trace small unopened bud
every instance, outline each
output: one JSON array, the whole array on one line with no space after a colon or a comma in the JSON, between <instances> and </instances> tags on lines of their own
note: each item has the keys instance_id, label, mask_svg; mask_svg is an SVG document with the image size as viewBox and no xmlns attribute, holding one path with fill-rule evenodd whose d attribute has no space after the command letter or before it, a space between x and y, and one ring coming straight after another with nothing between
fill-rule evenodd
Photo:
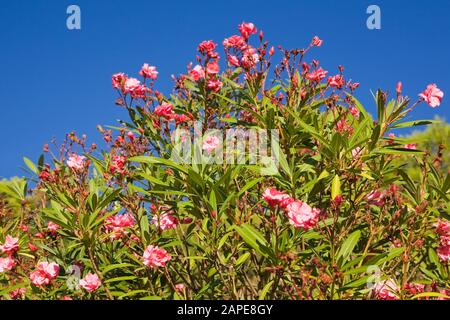
<instances>
[{"instance_id":1,"label":"small unopened bud","mask_svg":"<svg viewBox=\"0 0 450 320\"><path fill-rule=\"evenodd\" d=\"M398 95L401 95L402 91L402 82L398 82L396 87L396 91Z\"/></svg>"},{"instance_id":2,"label":"small unopened bud","mask_svg":"<svg viewBox=\"0 0 450 320\"><path fill-rule=\"evenodd\" d=\"M183 217L182 223L185 224L189 224L193 222L193 219L190 217L185 217L184 219Z\"/></svg>"},{"instance_id":3,"label":"small unopened bud","mask_svg":"<svg viewBox=\"0 0 450 320\"><path fill-rule=\"evenodd\" d=\"M343 201L343 196L341 195L337 195L332 201L332 205L334 209L335 209L339 208Z\"/></svg>"}]
</instances>

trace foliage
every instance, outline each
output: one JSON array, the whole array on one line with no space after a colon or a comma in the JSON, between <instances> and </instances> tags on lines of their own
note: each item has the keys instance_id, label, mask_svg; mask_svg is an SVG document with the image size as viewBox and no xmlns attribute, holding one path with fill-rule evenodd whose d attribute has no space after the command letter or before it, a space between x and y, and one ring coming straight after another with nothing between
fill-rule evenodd
<instances>
[{"instance_id":1,"label":"foliage","mask_svg":"<svg viewBox=\"0 0 450 320\"><path fill-rule=\"evenodd\" d=\"M353 95L359 84L345 80L342 66L336 75L322 82L326 74L315 61L309 64L304 61L306 53L323 43L316 37L305 50L281 50L282 62L269 72L274 52L260 34L259 48L250 46L251 34L256 32L253 25L243 23L240 27L241 36L224 40L227 64L224 72L218 74L216 44L204 41L199 47L198 65L176 79L173 94L165 98L155 87L156 71L147 65L141 71L143 82L139 83L123 74L114 75L113 84L119 95L116 103L128 112L130 120L110 129L99 128L109 148L98 152L95 145L87 146L86 139L71 133L54 154L50 152L36 164L26 160L34 181L19 179L0 183L0 243L6 243L6 235L18 237L18 248L2 254L13 258L15 265L11 270L0 273L0 296L5 299L219 299L299 299L446 298L450 284L448 261L442 253L444 235L436 232L436 223L448 221L450 176L421 151L405 145L405 139L387 135L397 128L428 124L434 121L404 122L404 118L418 105L399 94L391 100L379 89L374 96L378 117L373 118ZM202 135L209 129L249 129L278 130L279 139L278 169L268 176L266 165L259 163L181 163L174 161L175 146L172 134L177 126L194 133L194 120L203 124ZM401 157L407 155L420 169L414 177L409 176ZM37 265L43 261L57 263L60 269L54 277ZM47 283L39 284L29 275L36 271ZM99 276L88 287L88 273Z\"/></svg>"}]
</instances>

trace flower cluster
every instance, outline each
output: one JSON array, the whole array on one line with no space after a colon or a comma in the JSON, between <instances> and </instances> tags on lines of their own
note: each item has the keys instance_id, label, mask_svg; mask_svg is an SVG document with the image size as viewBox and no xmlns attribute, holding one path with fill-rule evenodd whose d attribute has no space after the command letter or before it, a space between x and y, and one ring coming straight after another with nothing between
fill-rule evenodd
<instances>
[{"instance_id":1,"label":"flower cluster","mask_svg":"<svg viewBox=\"0 0 450 320\"><path fill-rule=\"evenodd\" d=\"M289 223L293 225L296 228L301 228L305 230L309 230L315 226L319 220L320 214L321 213L320 209L315 208L311 208L308 204L299 200L295 200L288 195L273 188L269 188L264 191L263 198L272 208L277 206L284 209L288 217Z\"/></svg>"},{"instance_id":2,"label":"flower cluster","mask_svg":"<svg viewBox=\"0 0 450 320\"><path fill-rule=\"evenodd\" d=\"M437 249L437 253L439 257L442 261L450 261L450 221L440 220L439 221L436 227L436 232L439 234L440 244L439 248Z\"/></svg>"},{"instance_id":3,"label":"flower cluster","mask_svg":"<svg viewBox=\"0 0 450 320\"><path fill-rule=\"evenodd\" d=\"M324 45L325 41L316 35L303 48L290 50L270 45L260 28L249 22L242 22L235 33L220 43L208 39L198 44L196 62L188 64L186 73L172 77L175 89L166 97L158 89L160 75L155 66L144 63L135 78L119 72L112 76L112 85L117 91L116 105L129 114L129 119L110 129L97 128L106 144L103 150L71 131L60 144L53 142L56 152L46 144L37 165L27 159L26 164L35 176L30 184L23 178L0 182L0 291L12 299L256 299L261 298L284 299L449 299L450 225L447 219L449 186L447 170L442 169L442 155L415 140L393 134L395 129L429 123L425 121L404 121L421 102L435 108L443 103L444 93L432 83L413 101L403 94L403 84L398 82L393 97L379 89L375 95L378 118L374 118L355 97L359 84L345 74L343 65L326 71L320 62L306 55ZM228 148L216 131L236 134L230 142L245 145L243 157L248 163L197 161L197 152L209 160L221 150L228 156L241 156L243 152ZM183 129L182 142L188 144L191 134L204 138L190 150L186 161L180 161L176 129ZM279 135L271 138L271 146L265 150L262 139L253 137L247 128L265 133L275 129ZM372 266L379 268L379 276L370 291L367 273ZM245 153L257 147L256 157Z\"/></svg>"}]
</instances>

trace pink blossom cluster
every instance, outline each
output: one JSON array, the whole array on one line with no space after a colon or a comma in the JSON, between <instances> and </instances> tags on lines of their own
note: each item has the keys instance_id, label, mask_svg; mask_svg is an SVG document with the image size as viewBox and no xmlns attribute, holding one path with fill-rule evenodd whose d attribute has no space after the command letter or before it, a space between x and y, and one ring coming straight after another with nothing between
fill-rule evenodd
<instances>
[{"instance_id":1,"label":"pink blossom cluster","mask_svg":"<svg viewBox=\"0 0 450 320\"><path fill-rule=\"evenodd\" d=\"M369 204L377 206L383 206L385 202L385 193L381 192L378 190L373 190L367 195L366 199Z\"/></svg>"},{"instance_id":2,"label":"pink blossom cluster","mask_svg":"<svg viewBox=\"0 0 450 320\"><path fill-rule=\"evenodd\" d=\"M8 257L0 257L0 273L10 271L15 267L16 263L16 262L13 256L19 249L19 240L18 238L7 235L3 244L0 245L0 253L6 253Z\"/></svg>"},{"instance_id":3,"label":"pink blossom cluster","mask_svg":"<svg viewBox=\"0 0 450 320\"><path fill-rule=\"evenodd\" d=\"M159 216L154 216L152 220L153 223L162 230L174 229L179 223L178 219L174 216L172 211L171 211L160 214Z\"/></svg>"},{"instance_id":4,"label":"pink blossom cluster","mask_svg":"<svg viewBox=\"0 0 450 320\"><path fill-rule=\"evenodd\" d=\"M396 294L399 290L399 289L398 285L391 279L386 280L377 282L374 286L373 290L377 298L383 300L394 300L398 299Z\"/></svg>"},{"instance_id":5,"label":"pink blossom cluster","mask_svg":"<svg viewBox=\"0 0 450 320\"><path fill-rule=\"evenodd\" d=\"M59 270L60 268L58 264L53 262L49 263L50 262L41 262L36 266L36 270L31 272L30 275L30 279L32 283L36 286L40 287L41 286L48 285L51 281L52 280L58 276Z\"/></svg>"},{"instance_id":6,"label":"pink blossom cluster","mask_svg":"<svg viewBox=\"0 0 450 320\"><path fill-rule=\"evenodd\" d=\"M145 249L143 257L143 261L146 266L154 268L159 267L163 267L165 266L167 262L171 260L171 258L170 254L168 254L166 250L158 247L156 246L150 245Z\"/></svg>"},{"instance_id":7,"label":"pink blossom cluster","mask_svg":"<svg viewBox=\"0 0 450 320\"><path fill-rule=\"evenodd\" d=\"M210 154L215 150L217 149L221 142L219 138L216 136L209 136L205 138L202 143L202 149L206 151L206 152Z\"/></svg>"},{"instance_id":8,"label":"pink blossom cluster","mask_svg":"<svg viewBox=\"0 0 450 320\"><path fill-rule=\"evenodd\" d=\"M94 274L89 272L89 273L86 274L84 278L80 279L79 283L82 288L84 289L88 292L92 292L96 290L100 287L102 283L97 274Z\"/></svg>"},{"instance_id":9,"label":"pink blossom cluster","mask_svg":"<svg viewBox=\"0 0 450 320\"><path fill-rule=\"evenodd\" d=\"M112 174L116 174L117 173L121 175L123 175L127 173L127 171L125 165L127 161L127 157L118 155L113 157L110 165L109 169Z\"/></svg>"},{"instance_id":10,"label":"pink blossom cluster","mask_svg":"<svg viewBox=\"0 0 450 320\"><path fill-rule=\"evenodd\" d=\"M290 223L296 228L303 228L304 230L308 230L314 227L318 223L321 212L320 209L310 207L307 203L294 199L285 193L279 191L274 188L269 188L264 191L263 196L264 200L272 207L276 207L277 206L284 209L288 217Z\"/></svg>"},{"instance_id":11,"label":"pink blossom cluster","mask_svg":"<svg viewBox=\"0 0 450 320\"><path fill-rule=\"evenodd\" d=\"M74 170L79 171L83 170L85 166L85 162L86 157L78 155L74 153L74 154L71 155L67 161L67 165Z\"/></svg>"},{"instance_id":12,"label":"pink blossom cluster","mask_svg":"<svg viewBox=\"0 0 450 320\"><path fill-rule=\"evenodd\" d=\"M227 56L227 60L230 65L236 67L242 67L247 70L253 68L260 60L260 56L255 48L249 44L249 37L253 34L257 34L257 29L253 23L249 23L243 22L238 28L241 35L234 35L224 39L222 43L225 49ZM273 55L273 48L271 51Z\"/></svg>"},{"instance_id":13,"label":"pink blossom cluster","mask_svg":"<svg viewBox=\"0 0 450 320\"><path fill-rule=\"evenodd\" d=\"M189 121L191 118L188 116L184 114L179 114L175 113L173 109L174 109L172 104L171 103L163 102L163 103L155 108L153 113L157 116L163 118L168 121L175 120L176 124L177 124Z\"/></svg>"},{"instance_id":14,"label":"pink blossom cluster","mask_svg":"<svg viewBox=\"0 0 450 320\"><path fill-rule=\"evenodd\" d=\"M200 43L198 48L199 53L204 57L203 65L198 64L193 68L189 71L189 75L193 81L200 81L204 79L206 82L206 87L213 92L217 92L222 88L222 83L218 76L220 69L218 62L220 58L218 54L215 50L217 46L212 40L205 40Z\"/></svg>"},{"instance_id":15,"label":"pink blossom cluster","mask_svg":"<svg viewBox=\"0 0 450 320\"><path fill-rule=\"evenodd\" d=\"M106 219L105 228L109 233L110 231L110 238L113 239L119 239L123 237L127 234L126 228L130 228L134 226L135 222L135 220L133 216L129 213L124 213L126 214L122 214L109 217Z\"/></svg>"},{"instance_id":16,"label":"pink blossom cluster","mask_svg":"<svg viewBox=\"0 0 450 320\"><path fill-rule=\"evenodd\" d=\"M112 84L113 88L118 89L123 96L130 95L134 99L146 99L146 95L153 91L145 84L146 79L157 80L158 72L154 66L150 66L146 62L142 67L139 73L144 79L144 85L138 79L130 77L123 73L117 73L112 76Z\"/></svg>"},{"instance_id":17,"label":"pink blossom cluster","mask_svg":"<svg viewBox=\"0 0 450 320\"><path fill-rule=\"evenodd\" d=\"M439 220L436 226L436 231L439 235L440 237L440 245L437 250L437 253L441 261L449 262L450 260L450 222L448 221L443 220Z\"/></svg>"}]
</instances>

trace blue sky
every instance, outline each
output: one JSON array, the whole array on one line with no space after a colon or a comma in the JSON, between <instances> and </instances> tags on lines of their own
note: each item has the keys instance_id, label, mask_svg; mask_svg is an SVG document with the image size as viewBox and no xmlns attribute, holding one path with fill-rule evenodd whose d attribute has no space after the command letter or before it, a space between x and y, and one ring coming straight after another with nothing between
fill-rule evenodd
<instances>
[{"instance_id":1,"label":"blue sky","mask_svg":"<svg viewBox=\"0 0 450 320\"><path fill-rule=\"evenodd\" d=\"M324 68L333 72L340 63L344 66L346 75L362 84L356 96L373 111L373 105L370 90L387 89L393 92L397 81L403 81L405 94L415 96L431 82L435 82L446 94L442 105L436 109L423 105L416 109L414 118L432 118L436 115L449 118L450 75L450 4L449 0L435 1L363 1L359 0L335 1L328 0L314 1L303 0L271 2L248 0L209 1L79 0L65 1L24 0L3 2L0 11L1 68L0 87L0 178L23 175L23 155L36 160L41 153L42 146L54 137L61 141L66 133L74 130L79 134L86 133L91 142L101 142L101 137L94 128L98 125L115 125L117 119L127 117L125 111L113 104L117 94L111 89L110 75L120 71L135 75L144 62L157 66L159 72L158 87L163 92L168 93L172 83L169 76L184 72L188 62L194 60L196 47L201 40L212 39L219 43L226 37L237 32L236 26L243 21L252 21L272 44L291 48L306 46L314 35L319 35L324 41L324 45L309 55L307 59L319 59ZM366 26L366 7L375 3L381 7L382 30L369 30ZM70 31L66 27L66 9L72 3L81 7L81 30Z\"/></svg>"}]
</instances>

